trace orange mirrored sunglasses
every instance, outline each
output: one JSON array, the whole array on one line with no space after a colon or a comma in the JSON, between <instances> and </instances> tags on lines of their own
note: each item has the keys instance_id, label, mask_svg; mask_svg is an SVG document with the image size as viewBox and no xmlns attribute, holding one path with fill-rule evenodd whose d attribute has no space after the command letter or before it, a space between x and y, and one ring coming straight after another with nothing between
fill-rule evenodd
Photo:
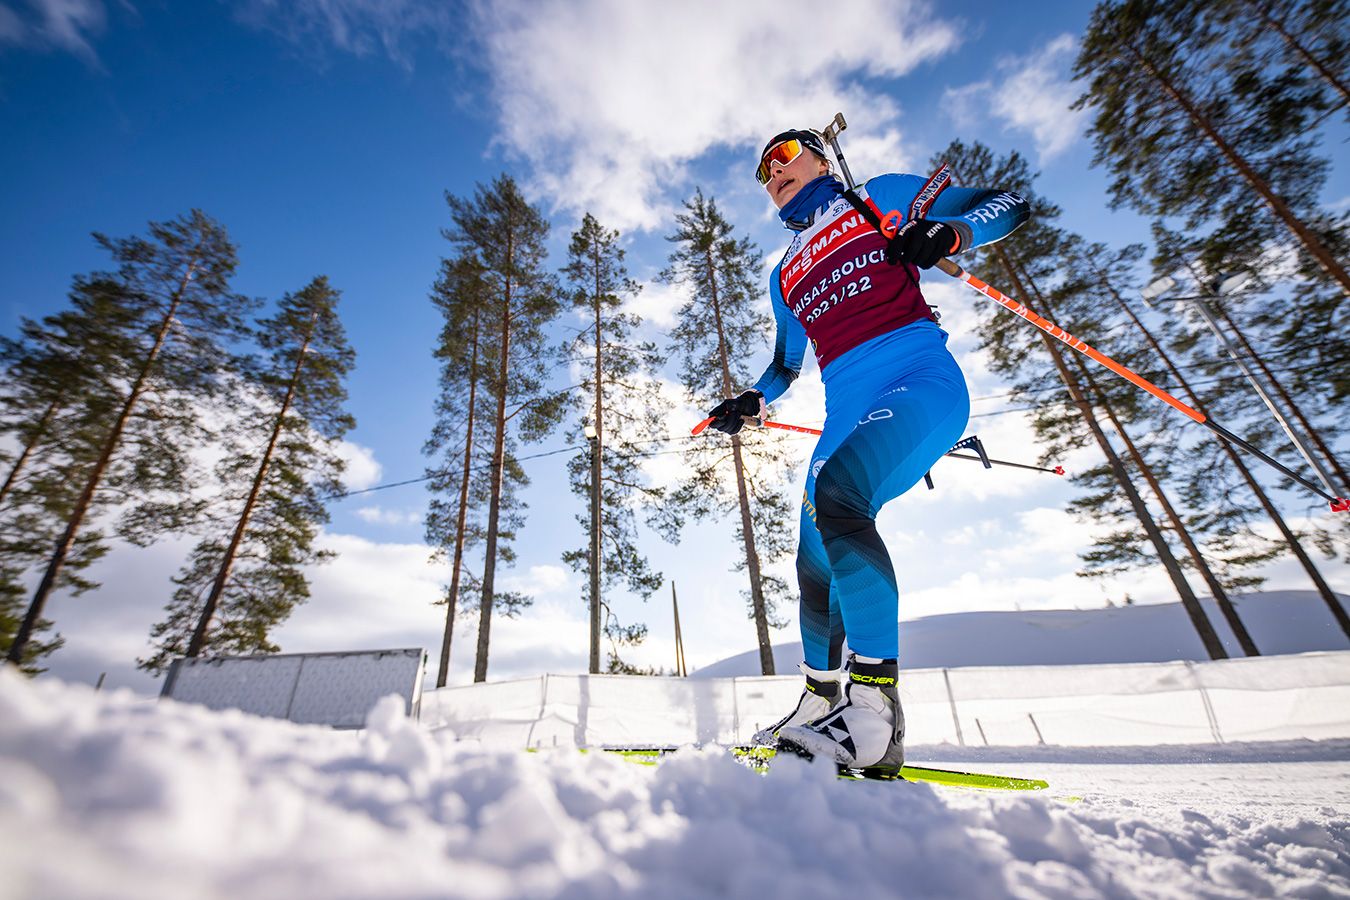
<instances>
[{"instance_id":1,"label":"orange mirrored sunglasses","mask_svg":"<svg viewBox=\"0 0 1350 900\"><path fill-rule=\"evenodd\" d=\"M756 171L756 178L760 184L767 184L772 177L771 166L776 165L785 166L794 161L804 150L804 144L799 139L790 139L777 144L768 150L763 157Z\"/></svg>"}]
</instances>

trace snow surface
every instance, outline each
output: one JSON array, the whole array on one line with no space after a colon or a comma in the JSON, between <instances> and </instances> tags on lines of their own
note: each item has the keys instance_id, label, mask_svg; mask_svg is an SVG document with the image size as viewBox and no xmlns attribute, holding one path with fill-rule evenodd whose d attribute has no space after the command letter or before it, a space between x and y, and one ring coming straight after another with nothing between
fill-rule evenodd
<instances>
[{"instance_id":1,"label":"snow surface","mask_svg":"<svg viewBox=\"0 0 1350 900\"><path fill-rule=\"evenodd\" d=\"M978 768L1047 777L1052 795L995 795L917 785L838 781L829 765L783 759L765 776L743 768L717 748L685 749L653 768L602 753L495 751L426 730L404 717L401 699L382 699L362 732L341 732L44 680L30 682L6 669L0 681L0 898L74 898L469 897L590 898L1057 897L1350 897L1350 742L1226 745L1208 762L1204 748L1109 751L1056 748L980 751Z\"/></svg>"},{"instance_id":2,"label":"snow surface","mask_svg":"<svg viewBox=\"0 0 1350 900\"><path fill-rule=\"evenodd\" d=\"M1202 661L1210 658L1179 602L1081 610L1051 610L1010 612L986 611L930 616L899 623L899 657L902 668L915 669L975 666L1005 666L1156 662L1179 660ZM1347 641L1321 596L1315 591L1282 590L1243 594L1233 602L1259 650L1265 655L1348 649ZM690 674L693 678L707 678L758 675L761 671L757 649L707 665ZM1202 598L1201 603L1230 655L1241 658L1243 652L1212 599ZM775 669L779 673L794 673L803 657L801 642L774 644ZM1343 606L1350 608L1350 597L1338 595Z\"/></svg>"}]
</instances>

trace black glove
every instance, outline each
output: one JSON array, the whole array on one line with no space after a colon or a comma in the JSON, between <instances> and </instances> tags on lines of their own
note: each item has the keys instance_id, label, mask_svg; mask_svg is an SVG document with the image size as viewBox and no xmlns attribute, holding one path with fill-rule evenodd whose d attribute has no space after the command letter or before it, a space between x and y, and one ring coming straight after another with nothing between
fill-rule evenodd
<instances>
[{"instance_id":1,"label":"black glove","mask_svg":"<svg viewBox=\"0 0 1350 900\"><path fill-rule=\"evenodd\" d=\"M749 390L734 398L725 399L706 414L714 419L709 427L728 434L737 434L744 425L743 416L760 416L764 397L759 391Z\"/></svg>"},{"instance_id":2,"label":"black glove","mask_svg":"<svg viewBox=\"0 0 1350 900\"><path fill-rule=\"evenodd\" d=\"M947 223L919 218L906 222L889 242L885 254L887 262L893 265L901 263L911 264L924 269L931 268L938 260L957 250L959 237L955 228Z\"/></svg>"}]
</instances>

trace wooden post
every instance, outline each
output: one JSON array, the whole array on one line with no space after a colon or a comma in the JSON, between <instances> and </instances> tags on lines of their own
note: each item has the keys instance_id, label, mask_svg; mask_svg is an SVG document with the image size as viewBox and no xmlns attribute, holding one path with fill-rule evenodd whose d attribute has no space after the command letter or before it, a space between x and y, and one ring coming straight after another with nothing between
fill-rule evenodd
<instances>
[{"instance_id":1,"label":"wooden post","mask_svg":"<svg viewBox=\"0 0 1350 900\"><path fill-rule=\"evenodd\" d=\"M675 584L672 579L672 598L674 617L676 656L676 663L675 674L680 677L687 677L688 673L684 653Z\"/></svg>"}]
</instances>

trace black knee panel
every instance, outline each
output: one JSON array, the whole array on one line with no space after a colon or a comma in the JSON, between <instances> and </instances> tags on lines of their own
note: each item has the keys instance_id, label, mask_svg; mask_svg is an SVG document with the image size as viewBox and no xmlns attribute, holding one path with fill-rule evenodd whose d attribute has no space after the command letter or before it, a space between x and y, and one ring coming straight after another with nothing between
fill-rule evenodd
<instances>
[{"instance_id":1,"label":"black knee panel","mask_svg":"<svg viewBox=\"0 0 1350 900\"><path fill-rule=\"evenodd\" d=\"M827 544L834 539L850 536L875 529L875 523L868 499L864 496L839 459L835 457L823 467L817 478L815 493L816 523L823 541Z\"/></svg>"}]
</instances>

